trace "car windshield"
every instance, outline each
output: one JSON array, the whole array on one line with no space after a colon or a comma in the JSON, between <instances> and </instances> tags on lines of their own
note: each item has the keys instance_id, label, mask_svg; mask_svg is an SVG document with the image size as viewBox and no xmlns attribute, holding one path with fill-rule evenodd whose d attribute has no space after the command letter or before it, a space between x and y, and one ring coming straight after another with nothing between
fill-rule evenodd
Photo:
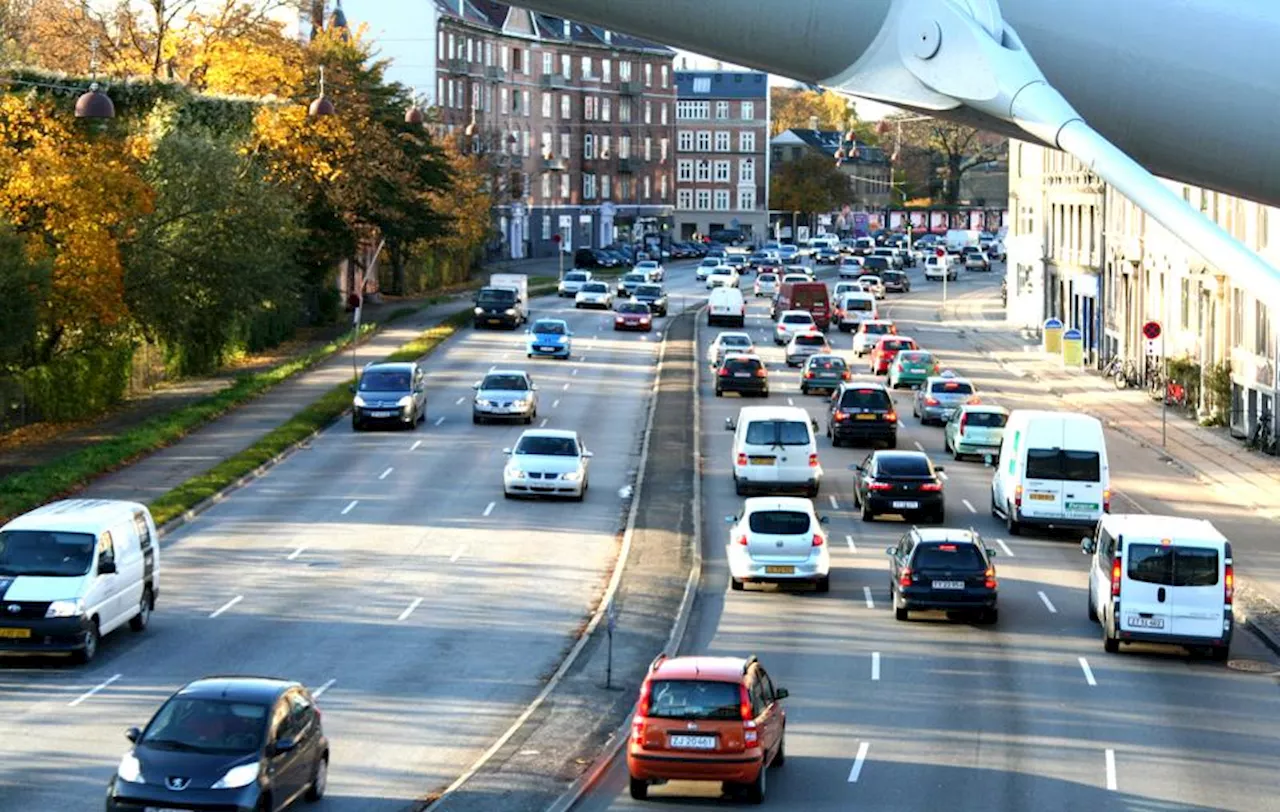
<instances>
[{"instance_id":1,"label":"car windshield","mask_svg":"<svg viewBox=\"0 0 1280 812\"><path fill-rule=\"evenodd\" d=\"M657 261L648 260L637 262L636 267L638 269L656 269L658 265Z\"/></svg>"},{"instance_id":2,"label":"car windshield","mask_svg":"<svg viewBox=\"0 0 1280 812\"><path fill-rule=\"evenodd\" d=\"M492 374L485 377L481 386L481 390L528 391L529 385L527 380L523 375L507 374Z\"/></svg>"},{"instance_id":3,"label":"car windshield","mask_svg":"<svg viewBox=\"0 0 1280 812\"><path fill-rule=\"evenodd\" d=\"M589 282L583 285L582 290L583 292L592 293L605 293L609 290L605 283L597 282Z\"/></svg>"},{"instance_id":4,"label":"car windshield","mask_svg":"<svg viewBox=\"0 0 1280 812\"><path fill-rule=\"evenodd\" d=\"M646 314L650 313L648 305L640 302L625 302L618 305L617 312L628 314Z\"/></svg>"},{"instance_id":5,"label":"car windshield","mask_svg":"<svg viewBox=\"0 0 1280 812\"><path fill-rule=\"evenodd\" d=\"M972 543L963 542L959 543L943 542L936 543L924 542L917 547L913 561L914 568L920 570L985 571L986 564L981 554Z\"/></svg>"},{"instance_id":6,"label":"car windshield","mask_svg":"<svg viewBox=\"0 0 1280 812\"><path fill-rule=\"evenodd\" d=\"M0 531L0 576L17 576L26 575L54 577L83 575L88 572L96 545L95 538L92 534L25 530Z\"/></svg>"},{"instance_id":7,"label":"car windshield","mask_svg":"<svg viewBox=\"0 0 1280 812\"><path fill-rule=\"evenodd\" d=\"M647 284L636 287L636 296L651 297L660 297L662 294L662 288L656 285Z\"/></svg>"},{"instance_id":8,"label":"car windshield","mask_svg":"<svg viewBox=\"0 0 1280 812\"><path fill-rule=\"evenodd\" d=\"M544 321L535 323L533 330L534 333L548 335L564 335L566 331L565 323L559 322Z\"/></svg>"},{"instance_id":9,"label":"car windshield","mask_svg":"<svg viewBox=\"0 0 1280 812\"><path fill-rule=\"evenodd\" d=\"M629 273L624 276L624 282L639 283L647 281L648 277L646 273Z\"/></svg>"},{"instance_id":10,"label":"car windshield","mask_svg":"<svg viewBox=\"0 0 1280 812\"><path fill-rule=\"evenodd\" d=\"M841 397L840 404L841 409L888 410L892 407L890 396L884 390L871 388L847 389Z\"/></svg>"},{"instance_id":11,"label":"car windshield","mask_svg":"<svg viewBox=\"0 0 1280 812\"><path fill-rule=\"evenodd\" d=\"M799 535L808 533L811 525L811 519L807 513L796 511L773 510L755 512L750 515L748 522L750 530L755 533L775 535Z\"/></svg>"},{"instance_id":12,"label":"car windshield","mask_svg":"<svg viewBox=\"0 0 1280 812\"><path fill-rule=\"evenodd\" d=\"M877 269L887 269L888 265L888 261L885 257L879 256L868 256L865 261L864 266L868 268Z\"/></svg>"},{"instance_id":13,"label":"car windshield","mask_svg":"<svg viewBox=\"0 0 1280 812\"><path fill-rule=\"evenodd\" d=\"M166 702L157 713L141 737L140 743L159 749L223 754L255 752L262 747L266 729L269 709L266 705L217 699L176 696Z\"/></svg>"},{"instance_id":14,"label":"car windshield","mask_svg":"<svg viewBox=\"0 0 1280 812\"><path fill-rule=\"evenodd\" d=\"M971 411L965 414L966 422L966 426L982 428L1003 428L1007 422L1008 417L1005 413L993 412Z\"/></svg>"},{"instance_id":15,"label":"car windshield","mask_svg":"<svg viewBox=\"0 0 1280 812\"><path fill-rule=\"evenodd\" d=\"M516 300L517 296L516 291L508 289L493 288L491 289L482 289L479 293L476 301L479 303L494 304L511 303Z\"/></svg>"},{"instance_id":16,"label":"car windshield","mask_svg":"<svg viewBox=\"0 0 1280 812\"><path fill-rule=\"evenodd\" d=\"M585 273L577 272L570 272L565 275L564 280L571 282L585 282L588 278Z\"/></svg>"},{"instance_id":17,"label":"car windshield","mask_svg":"<svg viewBox=\"0 0 1280 812\"><path fill-rule=\"evenodd\" d=\"M410 376L407 371L395 370L368 370L361 376L360 391L407 391L410 386Z\"/></svg>"},{"instance_id":18,"label":"car windshield","mask_svg":"<svg viewBox=\"0 0 1280 812\"><path fill-rule=\"evenodd\" d=\"M901 476L906 477L932 477L932 472L927 458L922 455L906 455L884 456L878 458L876 469L878 475L893 477Z\"/></svg>"},{"instance_id":19,"label":"car windshield","mask_svg":"<svg viewBox=\"0 0 1280 812\"><path fill-rule=\"evenodd\" d=\"M862 325L862 331L864 334L875 335L881 335L889 333L890 330L890 326L886 324L874 324L864 322Z\"/></svg>"},{"instance_id":20,"label":"car windshield","mask_svg":"<svg viewBox=\"0 0 1280 812\"><path fill-rule=\"evenodd\" d=\"M1101 481L1100 462L1100 455L1093 451L1058 449L1032 449L1028 449L1026 475L1027 479L1039 479L1090 482L1097 482Z\"/></svg>"},{"instance_id":21,"label":"car windshield","mask_svg":"<svg viewBox=\"0 0 1280 812\"><path fill-rule=\"evenodd\" d=\"M825 346L826 342L825 337L821 335L799 335L794 339L797 346Z\"/></svg>"},{"instance_id":22,"label":"car windshield","mask_svg":"<svg viewBox=\"0 0 1280 812\"><path fill-rule=\"evenodd\" d=\"M787 324L813 324L814 322L812 316L808 314L790 314L783 317L782 321Z\"/></svg>"},{"instance_id":23,"label":"car windshield","mask_svg":"<svg viewBox=\"0 0 1280 812\"><path fill-rule=\"evenodd\" d=\"M726 682L691 680L665 680L653 682L650 686L648 716L652 718L697 719L716 719L731 720L740 718L740 696L739 687L736 683Z\"/></svg>"},{"instance_id":24,"label":"car windshield","mask_svg":"<svg viewBox=\"0 0 1280 812\"><path fill-rule=\"evenodd\" d=\"M1129 549L1128 577L1132 580L1166 586L1217 586L1219 577L1219 557L1217 549L1197 547L1132 543Z\"/></svg>"},{"instance_id":25,"label":"car windshield","mask_svg":"<svg viewBox=\"0 0 1280 812\"><path fill-rule=\"evenodd\" d=\"M973 394L974 388L970 383L961 381L934 381L931 386L931 393L950 395L966 395Z\"/></svg>"},{"instance_id":26,"label":"car windshield","mask_svg":"<svg viewBox=\"0 0 1280 812\"><path fill-rule=\"evenodd\" d=\"M568 456L578 456L578 446L576 440L570 437L540 436L534 436L522 437L515 450L516 455Z\"/></svg>"},{"instance_id":27,"label":"car windshield","mask_svg":"<svg viewBox=\"0 0 1280 812\"><path fill-rule=\"evenodd\" d=\"M810 441L809 428L808 424L796 421L776 420L753 421L749 426L745 438L746 443L754 445L780 445L785 446L808 445Z\"/></svg>"}]
</instances>

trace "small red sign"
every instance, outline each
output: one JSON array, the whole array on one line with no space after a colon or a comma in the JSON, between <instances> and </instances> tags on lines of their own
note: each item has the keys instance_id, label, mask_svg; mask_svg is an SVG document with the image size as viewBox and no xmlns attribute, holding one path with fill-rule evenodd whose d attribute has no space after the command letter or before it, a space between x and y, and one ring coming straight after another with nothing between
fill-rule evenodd
<instances>
[{"instance_id":1,"label":"small red sign","mask_svg":"<svg viewBox=\"0 0 1280 812\"><path fill-rule=\"evenodd\" d=\"M560 243L562 239L561 235L559 234L554 234L552 237L552 241L555 243Z\"/></svg>"},{"instance_id":2,"label":"small red sign","mask_svg":"<svg viewBox=\"0 0 1280 812\"><path fill-rule=\"evenodd\" d=\"M1155 321L1149 321L1143 325L1142 332L1146 339L1151 340L1158 339L1162 333L1162 328L1160 323Z\"/></svg>"}]
</instances>

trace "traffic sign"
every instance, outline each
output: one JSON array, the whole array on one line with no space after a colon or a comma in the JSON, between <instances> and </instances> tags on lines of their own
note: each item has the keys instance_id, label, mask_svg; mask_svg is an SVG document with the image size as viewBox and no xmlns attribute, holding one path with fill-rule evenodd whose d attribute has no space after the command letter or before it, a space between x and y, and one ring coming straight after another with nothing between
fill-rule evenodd
<instances>
[{"instance_id":1,"label":"traffic sign","mask_svg":"<svg viewBox=\"0 0 1280 812\"><path fill-rule=\"evenodd\" d=\"M557 234L552 235L552 241L555 243L560 243L562 239L561 235L557 233Z\"/></svg>"},{"instance_id":2,"label":"traffic sign","mask_svg":"<svg viewBox=\"0 0 1280 812\"><path fill-rule=\"evenodd\" d=\"M1159 338L1162 332L1162 328L1160 323L1155 321L1148 321L1143 325L1142 330L1143 335L1149 340L1154 340Z\"/></svg>"},{"instance_id":3,"label":"traffic sign","mask_svg":"<svg viewBox=\"0 0 1280 812\"><path fill-rule=\"evenodd\" d=\"M946 255L946 250L942 248L937 248L935 251L935 256L939 258L944 258Z\"/></svg>"}]
</instances>

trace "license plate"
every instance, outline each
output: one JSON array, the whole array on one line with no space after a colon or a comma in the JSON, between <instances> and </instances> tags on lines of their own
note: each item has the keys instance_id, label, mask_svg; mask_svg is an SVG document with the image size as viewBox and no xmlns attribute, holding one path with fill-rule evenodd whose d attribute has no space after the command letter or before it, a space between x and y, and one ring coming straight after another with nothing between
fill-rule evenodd
<instances>
[{"instance_id":1,"label":"license plate","mask_svg":"<svg viewBox=\"0 0 1280 812\"><path fill-rule=\"evenodd\" d=\"M794 566L783 566L779 565L777 566L766 566L765 568L766 574L794 574Z\"/></svg>"},{"instance_id":2,"label":"license plate","mask_svg":"<svg viewBox=\"0 0 1280 812\"><path fill-rule=\"evenodd\" d=\"M490 318L489 320L488 318L488 323L493 324L500 324L502 320L498 318Z\"/></svg>"},{"instance_id":3,"label":"license plate","mask_svg":"<svg viewBox=\"0 0 1280 812\"><path fill-rule=\"evenodd\" d=\"M1069 502L1066 505L1066 509L1070 511L1095 511L1099 506L1095 503Z\"/></svg>"},{"instance_id":4,"label":"license plate","mask_svg":"<svg viewBox=\"0 0 1280 812\"><path fill-rule=\"evenodd\" d=\"M375 411L370 413L370 416L374 418L387 418L392 417L393 413L389 411Z\"/></svg>"},{"instance_id":5,"label":"license plate","mask_svg":"<svg viewBox=\"0 0 1280 812\"><path fill-rule=\"evenodd\" d=\"M770 465L774 464L776 458L770 457L749 457L749 463L752 465Z\"/></svg>"},{"instance_id":6,"label":"license plate","mask_svg":"<svg viewBox=\"0 0 1280 812\"><path fill-rule=\"evenodd\" d=\"M917 509L920 504L916 501L892 501L892 507L896 509Z\"/></svg>"},{"instance_id":7,"label":"license plate","mask_svg":"<svg viewBox=\"0 0 1280 812\"><path fill-rule=\"evenodd\" d=\"M174 808L162 807L145 807L143 812L185 812L187 811Z\"/></svg>"},{"instance_id":8,"label":"license plate","mask_svg":"<svg viewBox=\"0 0 1280 812\"><path fill-rule=\"evenodd\" d=\"M31 637L31 630L27 628L0 628L0 638L26 639Z\"/></svg>"},{"instance_id":9,"label":"license plate","mask_svg":"<svg viewBox=\"0 0 1280 812\"><path fill-rule=\"evenodd\" d=\"M555 352L557 348L553 347L538 347L539 351L544 352Z\"/></svg>"},{"instance_id":10,"label":"license plate","mask_svg":"<svg viewBox=\"0 0 1280 812\"><path fill-rule=\"evenodd\" d=\"M750 378L752 374L745 372L737 372L739 373L734 373L734 377L739 378Z\"/></svg>"},{"instance_id":11,"label":"license plate","mask_svg":"<svg viewBox=\"0 0 1280 812\"><path fill-rule=\"evenodd\" d=\"M1160 629L1164 628L1164 619L1157 617L1145 618L1140 616L1132 615L1127 617L1127 622L1130 627L1134 627Z\"/></svg>"},{"instance_id":12,"label":"license plate","mask_svg":"<svg viewBox=\"0 0 1280 812\"><path fill-rule=\"evenodd\" d=\"M859 414L855 416L855 419L860 420L875 420L878 416L874 414Z\"/></svg>"},{"instance_id":13,"label":"license plate","mask_svg":"<svg viewBox=\"0 0 1280 812\"><path fill-rule=\"evenodd\" d=\"M934 589L940 589L955 590L964 589L965 585L964 581L945 581L935 580L931 582Z\"/></svg>"},{"instance_id":14,"label":"license plate","mask_svg":"<svg viewBox=\"0 0 1280 812\"><path fill-rule=\"evenodd\" d=\"M1029 495L1030 500L1035 501L1054 501L1056 495L1049 493L1038 493L1034 492Z\"/></svg>"},{"instance_id":15,"label":"license plate","mask_svg":"<svg viewBox=\"0 0 1280 812\"><path fill-rule=\"evenodd\" d=\"M716 737L712 736L678 735L673 735L669 737L669 745L674 748L694 749L703 750L713 750L716 746Z\"/></svg>"}]
</instances>

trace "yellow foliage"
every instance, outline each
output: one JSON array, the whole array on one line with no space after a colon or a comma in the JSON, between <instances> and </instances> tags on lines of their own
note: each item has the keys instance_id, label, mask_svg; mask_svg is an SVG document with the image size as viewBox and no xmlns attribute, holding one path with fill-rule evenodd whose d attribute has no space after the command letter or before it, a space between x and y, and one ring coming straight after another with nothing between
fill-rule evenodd
<instances>
[{"instance_id":1,"label":"yellow foliage","mask_svg":"<svg viewBox=\"0 0 1280 812\"><path fill-rule=\"evenodd\" d=\"M432 244L454 253L467 253L484 244L489 238L492 226L491 217L492 198L487 189L487 181L490 174L482 156L460 150L452 138L443 140L443 151L453 174L453 185L445 192L434 192L428 195L430 207L452 221L449 232L432 240Z\"/></svg>"}]
</instances>

